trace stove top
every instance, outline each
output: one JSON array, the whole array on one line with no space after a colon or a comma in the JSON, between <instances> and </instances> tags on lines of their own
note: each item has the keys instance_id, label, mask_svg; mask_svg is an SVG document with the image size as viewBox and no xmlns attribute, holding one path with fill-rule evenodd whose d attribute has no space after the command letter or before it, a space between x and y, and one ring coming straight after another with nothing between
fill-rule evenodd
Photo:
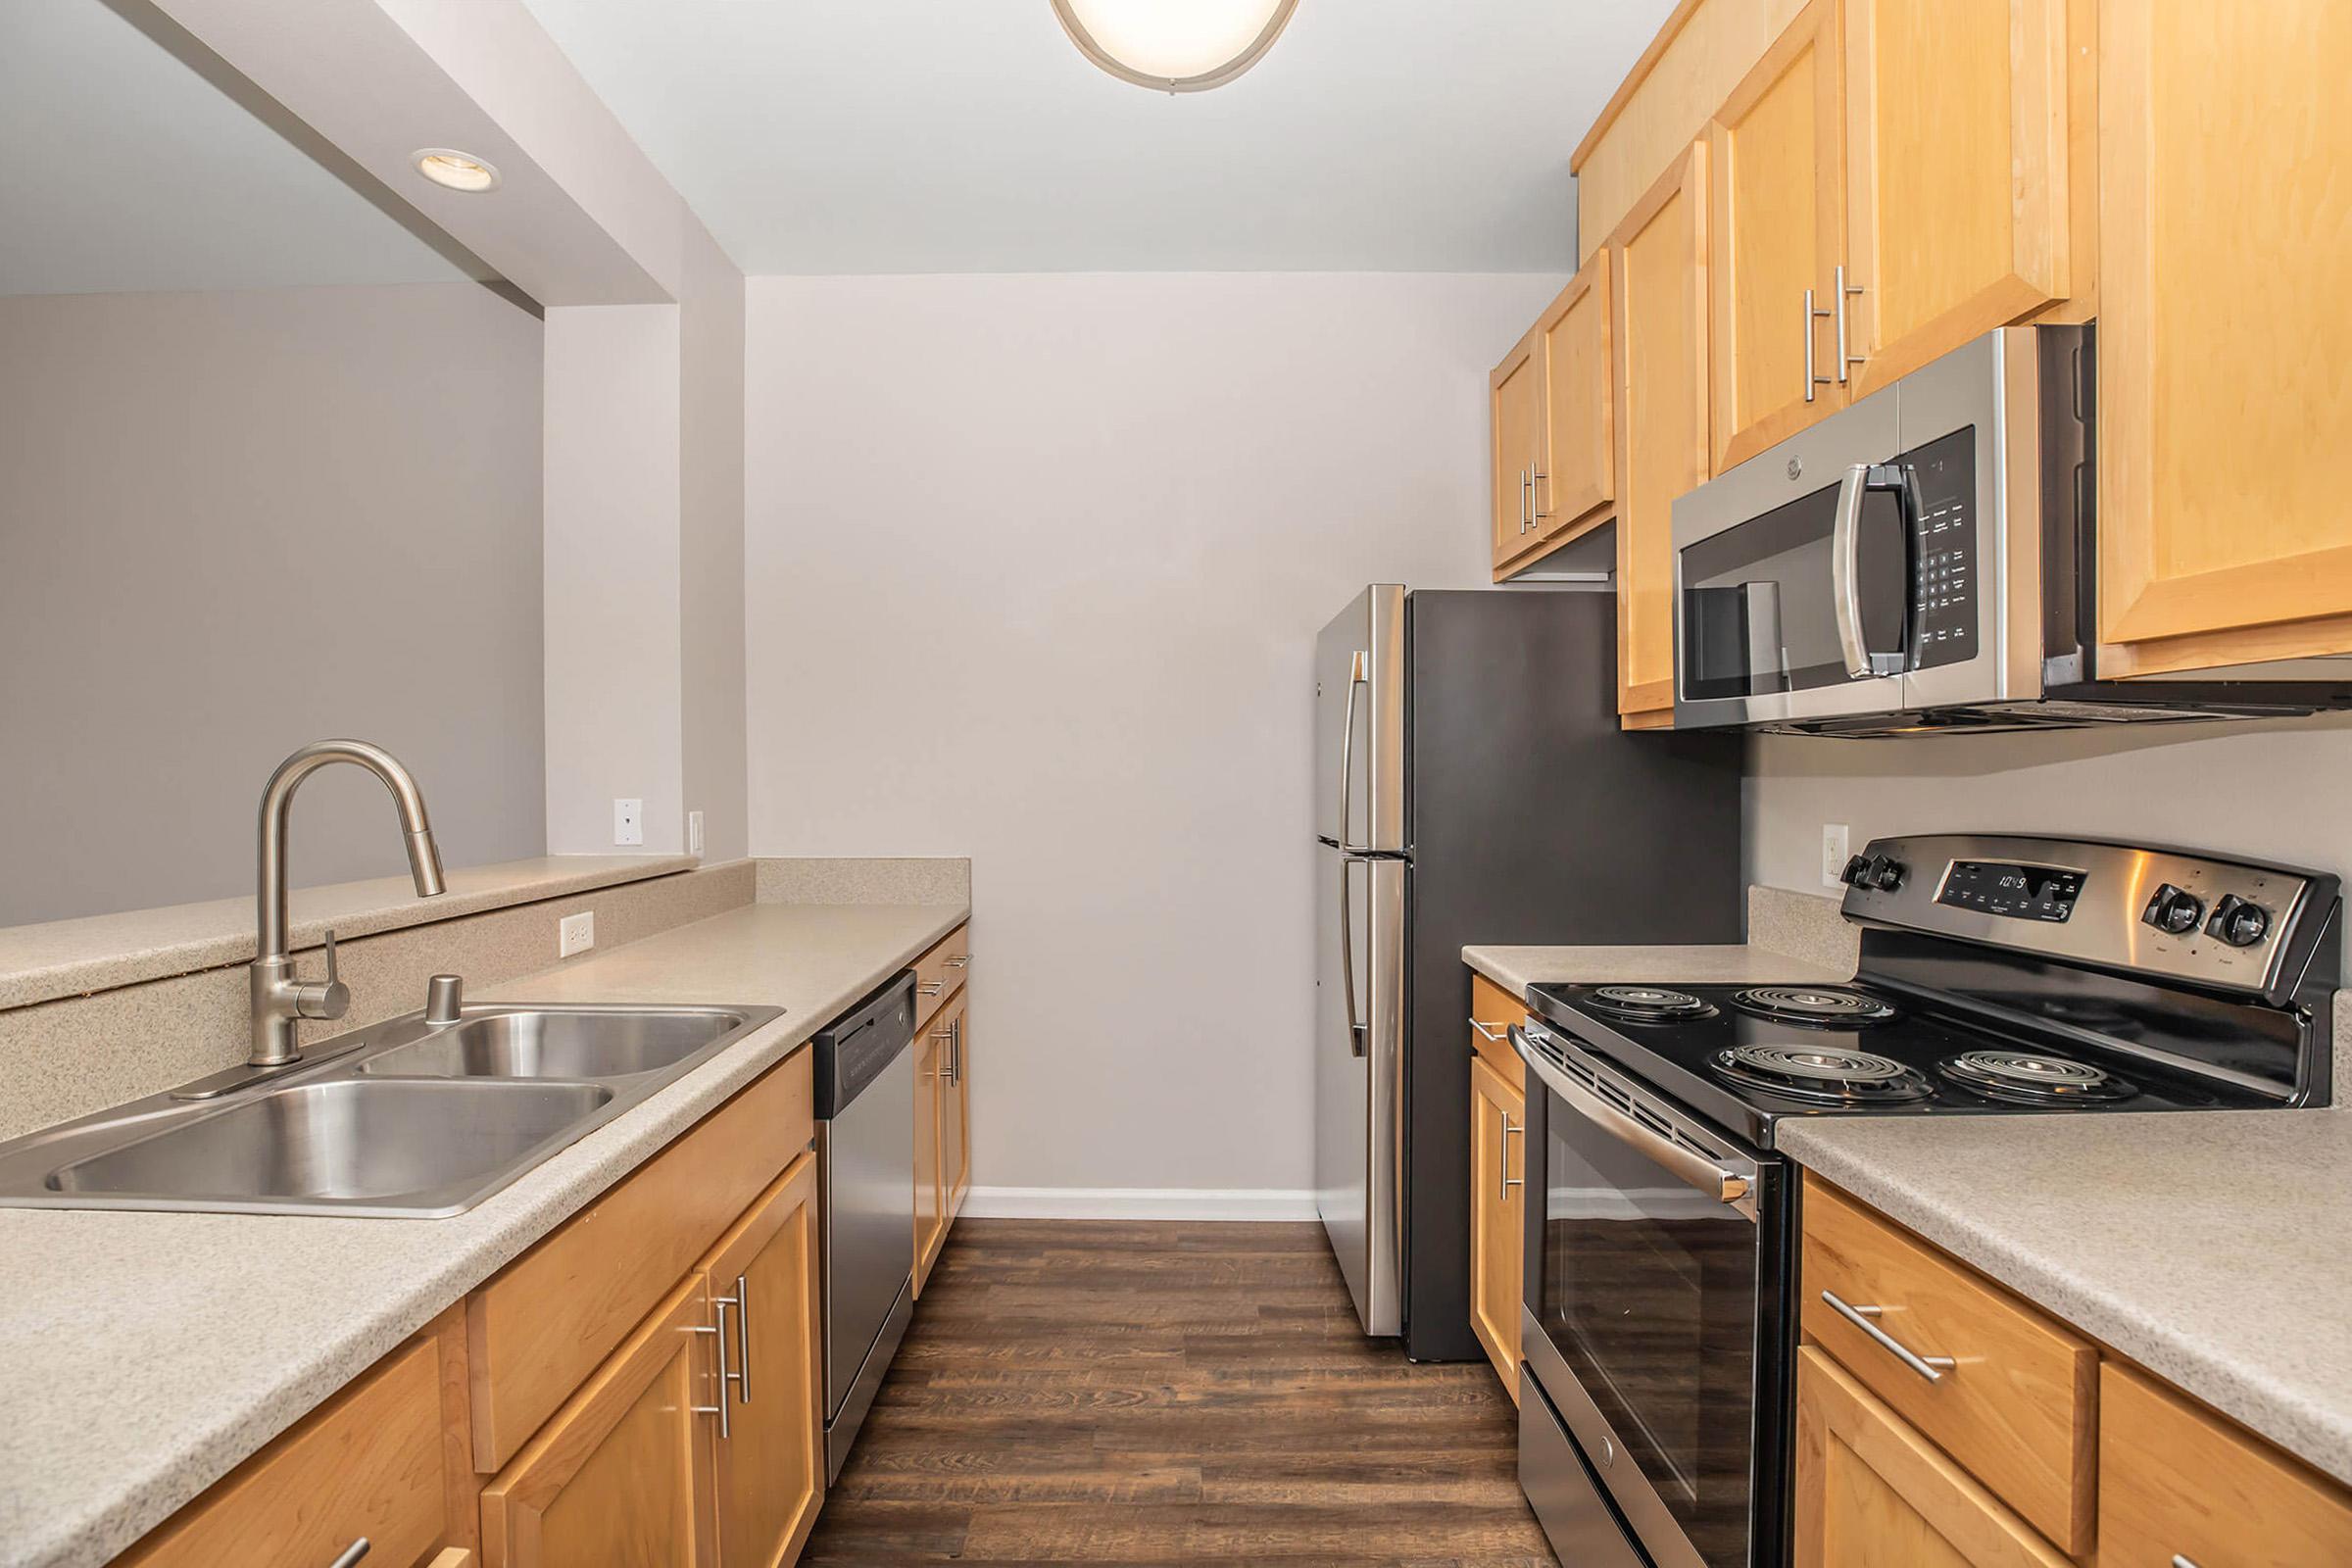
<instances>
[{"instance_id":1,"label":"stove top","mask_svg":"<svg viewBox=\"0 0 2352 1568\"><path fill-rule=\"evenodd\" d=\"M1774 1124L1791 1116L2061 1113L2263 1107L2281 1103L2276 1093L2170 1069L2082 1042L2023 1039L1953 1007L1873 990L1866 982L1855 986L1785 988L1810 998L1838 997L1836 1022L1798 1021L1759 1010L1755 988L1693 985L1628 987L1539 985L1530 990L1531 1010L1561 1034L1760 1148L1772 1148ZM1675 1013L1631 1018L1598 995L1605 990L1670 994L1684 999ZM1805 1017L1822 1016L1825 1004L1812 1003Z\"/></svg>"}]
</instances>

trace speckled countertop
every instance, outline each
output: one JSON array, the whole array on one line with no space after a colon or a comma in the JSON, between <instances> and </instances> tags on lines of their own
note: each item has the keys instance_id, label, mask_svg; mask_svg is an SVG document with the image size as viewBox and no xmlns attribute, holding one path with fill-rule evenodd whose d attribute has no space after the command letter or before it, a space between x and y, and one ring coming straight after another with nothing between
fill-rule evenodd
<instances>
[{"instance_id":1,"label":"speckled countertop","mask_svg":"<svg viewBox=\"0 0 2352 1568\"><path fill-rule=\"evenodd\" d=\"M878 906L753 905L487 992L477 1000L779 1004L785 1015L564 1151L466 1213L444 1221L0 1209L0 1568L79 1568L104 1562L655 1152L966 916L967 904Z\"/></svg>"},{"instance_id":2,"label":"speckled countertop","mask_svg":"<svg viewBox=\"0 0 2352 1568\"><path fill-rule=\"evenodd\" d=\"M1858 955L1858 929L1843 920L1838 900L1753 886L1747 893L1747 942L1733 944L1616 946L1549 946L1472 945L1463 950L1465 963L1523 1000L1530 985L1544 983L1636 981L1695 984L1841 983L1854 977Z\"/></svg>"},{"instance_id":3,"label":"speckled countertop","mask_svg":"<svg viewBox=\"0 0 2352 1568\"><path fill-rule=\"evenodd\" d=\"M1798 1118L1781 1125L1777 1145L1792 1158L2083 1331L2341 1480L2352 1482L2352 1109L2045 1116Z\"/></svg>"}]
</instances>

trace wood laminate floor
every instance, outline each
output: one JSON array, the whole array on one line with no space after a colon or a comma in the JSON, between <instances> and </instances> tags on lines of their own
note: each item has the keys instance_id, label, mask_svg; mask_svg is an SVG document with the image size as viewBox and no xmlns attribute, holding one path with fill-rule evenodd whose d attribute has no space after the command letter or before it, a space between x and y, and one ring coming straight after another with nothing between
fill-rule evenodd
<instances>
[{"instance_id":1,"label":"wood laminate floor","mask_svg":"<svg viewBox=\"0 0 2352 1568\"><path fill-rule=\"evenodd\" d=\"M1549 1568L1553 1561L1515 1482L1516 1412L1488 1364L1410 1365L1394 1343L1364 1340L1319 1225L964 1220L938 1262L902 1349L802 1560L813 1568L937 1563L1122 1565L1281 1563L1287 1568Z\"/></svg>"}]
</instances>

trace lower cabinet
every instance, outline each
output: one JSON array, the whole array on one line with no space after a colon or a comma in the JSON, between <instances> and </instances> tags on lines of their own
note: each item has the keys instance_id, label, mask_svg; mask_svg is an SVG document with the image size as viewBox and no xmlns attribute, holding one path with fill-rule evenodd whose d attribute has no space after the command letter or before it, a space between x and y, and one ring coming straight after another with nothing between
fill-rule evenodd
<instances>
[{"instance_id":1,"label":"lower cabinet","mask_svg":"<svg viewBox=\"0 0 2352 1568\"><path fill-rule=\"evenodd\" d=\"M705 1568L717 1562L714 1401L725 1396L714 1376L712 1307L704 1278L699 1273L682 1284L564 1406L482 1494L484 1551L488 1568L565 1568L586 1563Z\"/></svg>"},{"instance_id":2,"label":"lower cabinet","mask_svg":"<svg viewBox=\"0 0 2352 1568\"><path fill-rule=\"evenodd\" d=\"M714 1249L704 1277L712 1300L720 1305L714 1349L723 1355L729 1419L716 1444L719 1557L725 1568L778 1568L795 1560L812 1526L822 1497L824 1455L821 1423L821 1327L817 1311L817 1173L813 1157L804 1155Z\"/></svg>"},{"instance_id":3,"label":"lower cabinet","mask_svg":"<svg viewBox=\"0 0 2352 1568\"><path fill-rule=\"evenodd\" d=\"M1793 1561L1797 1568L2066 1568L2069 1561L1934 1445L1814 1346L1798 1350Z\"/></svg>"},{"instance_id":4,"label":"lower cabinet","mask_svg":"<svg viewBox=\"0 0 2352 1568\"><path fill-rule=\"evenodd\" d=\"M1516 1403L1524 1264L1525 1096L1476 1054L1469 1064L1472 1082L1470 1142L1471 1240L1471 1316L1473 1329Z\"/></svg>"},{"instance_id":5,"label":"lower cabinet","mask_svg":"<svg viewBox=\"0 0 2352 1568\"><path fill-rule=\"evenodd\" d=\"M918 1297L970 1185L968 1080L966 1076L966 994L958 990L930 1019L917 1043L914 1174L915 1196L915 1293Z\"/></svg>"}]
</instances>

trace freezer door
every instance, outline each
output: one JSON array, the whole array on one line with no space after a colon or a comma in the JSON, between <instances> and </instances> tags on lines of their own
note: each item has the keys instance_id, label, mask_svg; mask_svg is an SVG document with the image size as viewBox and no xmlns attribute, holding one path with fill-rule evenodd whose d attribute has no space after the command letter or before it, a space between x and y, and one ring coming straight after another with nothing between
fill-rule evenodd
<instances>
[{"instance_id":1,"label":"freezer door","mask_svg":"<svg viewBox=\"0 0 2352 1568\"><path fill-rule=\"evenodd\" d=\"M1317 1207L1367 1335L1387 1336L1401 1333L1398 1103L1406 861L1366 858L1318 845L1317 1015L1314 1042L1316 1108L1315 1144Z\"/></svg>"},{"instance_id":2,"label":"freezer door","mask_svg":"<svg viewBox=\"0 0 2352 1568\"><path fill-rule=\"evenodd\" d=\"M1317 838L1363 851L1399 852L1406 849L1404 787L1404 709L1406 686L1404 632L1405 588L1378 583L1367 588L1318 637L1315 659L1315 817Z\"/></svg>"}]
</instances>

